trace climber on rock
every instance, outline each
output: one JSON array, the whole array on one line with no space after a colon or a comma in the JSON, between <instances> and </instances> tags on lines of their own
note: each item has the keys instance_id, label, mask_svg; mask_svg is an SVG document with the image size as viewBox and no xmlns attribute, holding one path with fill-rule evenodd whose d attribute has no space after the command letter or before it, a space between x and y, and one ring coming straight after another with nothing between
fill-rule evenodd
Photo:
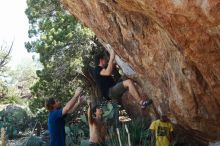
<instances>
[{"instance_id":1,"label":"climber on rock","mask_svg":"<svg viewBox=\"0 0 220 146\"><path fill-rule=\"evenodd\" d=\"M74 108L75 110L77 105L78 106L83 99L84 97L79 95L81 95L81 88L77 88L74 95L62 109L60 104L61 103L57 100L53 98L50 98L45 101L45 106L48 111L49 111L48 122L48 128L50 136L50 145L48 146L66 146L65 141L65 128L64 130L65 124L64 119L66 114L67 114L73 111Z\"/></svg>"},{"instance_id":2,"label":"climber on rock","mask_svg":"<svg viewBox=\"0 0 220 146\"><path fill-rule=\"evenodd\" d=\"M122 97L123 93L128 90L129 92L140 105L142 109L146 107L152 103L152 101L151 99L147 100L142 99L140 95L135 87L133 82L129 79L116 83L113 78L112 75L112 73L114 65L115 53L113 49L111 49L110 52L110 58L107 65L107 60L105 59L103 54L97 54L95 57L95 61L97 65L95 69L95 79L98 86L101 92L102 96L108 99L116 99Z\"/></svg>"},{"instance_id":3,"label":"climber on rock","mask_svg":"<svg viewBox=\"0 0 220 146\"><path fill-rule=\"evenodd\" d=\"M92 110L91 102L89 99L87 102L89 107L88 108L88 117L89 129L90 133L89 146L106 146L105 142L107 133L107 125L105 121L103 119L102 114L103 116L103 111L100 105L96 105Z\"/></svg>"},{"instance_id":4,"label":"climber on rock","mask_svg":"<svg viewBox=\"0 0 220 146\"><path fill-rule=\"evenodd\" d=\"M167 116L165 112L164 111L160 113L160 119L157 120L152 122L149 129L151 130L152 140L154 140L156 142L156 146L171 146L172 141L173 137L173 127Z\"/></svg>"}]
</instances>

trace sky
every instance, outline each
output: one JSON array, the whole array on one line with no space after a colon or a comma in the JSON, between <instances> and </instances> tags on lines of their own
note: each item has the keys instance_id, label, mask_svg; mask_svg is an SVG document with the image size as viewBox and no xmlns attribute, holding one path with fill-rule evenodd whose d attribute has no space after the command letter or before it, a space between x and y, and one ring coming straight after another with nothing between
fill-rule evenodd
<instances>
[{"instance_id":1,"label":"sky","mask_svg":"<svg viewBox=\"0 0 220 146\"><path fill-rule=\"evenodd\" d=\"M2 43L8 43L6 44L10 46L11 42L14 41L11 57L11 60L9 64L12 68L23 63L28 62L32 62L32 56L33 54L27 52L25 48L24 44L28 39L28 28L29 26L28 19L25 14L26 4L26 0L0 0L0 47Z\"/></svg>"}]
</instances>

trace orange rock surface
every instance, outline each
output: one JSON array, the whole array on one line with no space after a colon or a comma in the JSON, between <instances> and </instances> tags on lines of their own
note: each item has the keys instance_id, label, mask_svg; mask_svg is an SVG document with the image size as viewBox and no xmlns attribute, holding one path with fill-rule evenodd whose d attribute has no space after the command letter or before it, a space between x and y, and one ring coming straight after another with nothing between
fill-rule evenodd
<instances>
[{"instance_id":1,"label":"orange rock surface","mask_svg":"<svg viewBox=\"0 0 220 146\"><path fill-rule=\"evenodd\" d=\"M135 72L135 78L147 96L153 99L156 109L160 105L165 105L168 109L171 120L187 129L196 136L209 141L220 139L220 0L62 0L62 2L69 11L96 34L101 40L112 47L120 57L124 59L132 68Z\"/></svg>"}]
</instances>

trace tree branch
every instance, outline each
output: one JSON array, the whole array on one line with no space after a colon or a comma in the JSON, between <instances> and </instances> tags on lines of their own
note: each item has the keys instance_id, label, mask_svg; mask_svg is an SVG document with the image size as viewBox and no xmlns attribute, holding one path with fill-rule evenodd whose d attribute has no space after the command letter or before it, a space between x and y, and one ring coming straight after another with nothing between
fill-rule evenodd
<instances>
[{"instance_id":1,"label":"tree branch","mask_svg":"<svg viewBox=\"0 0 220 146\"><path fill-rule=\"evenodd\" d=\"M4 57L3 55L3 57L0 61L0 68L4 67L7 63L8 62L6 62L12 50L13 44L13 43L12 41L10 48L6 54Z\"/></svg>"}]
</instances>

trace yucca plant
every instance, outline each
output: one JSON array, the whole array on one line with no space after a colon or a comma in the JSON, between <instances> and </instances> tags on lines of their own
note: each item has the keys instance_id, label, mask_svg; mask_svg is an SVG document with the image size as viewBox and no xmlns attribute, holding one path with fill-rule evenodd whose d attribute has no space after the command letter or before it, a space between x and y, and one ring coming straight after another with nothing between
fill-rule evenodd
<instances>
[{"instance_id":1,"label":"yucca plant","mask_svg":"<svg viewBox=\"0 0 220 146\"><path fill-rule=\"evenodd\" d=\"M149 124L150 126L150 121L145 119L135 119L137 120L133 120L127 125L128 127L131 139L131 145L134 146L153 146L154 144L154 142L150 140L151 135L149 129L148 131ZM113 128L110 128L108 134L109 139L107 142L108 145L111 146L119 146L119 143L118 138L116 132L113 132ZM120 129L120 136L122 143L123 146L129 146L128 141L128 135L125 129L125 125L123 125Z\"/></svg>"},{"instance_id":2,"label":"yucca plant","mask_svg":"<svg viewBox=\"0 0 220 146\"><path fill-rule=\"evenodd\" d=\"M144 119L139 119L131 121L131 124L130 122L128 126L131 136L131 140L133 145L136 145L145 146L145 144L146 144L148 140L147 139L147 134L149 133L148 129L150 121L148 121Z\"/></svg>"}]
</instances>

